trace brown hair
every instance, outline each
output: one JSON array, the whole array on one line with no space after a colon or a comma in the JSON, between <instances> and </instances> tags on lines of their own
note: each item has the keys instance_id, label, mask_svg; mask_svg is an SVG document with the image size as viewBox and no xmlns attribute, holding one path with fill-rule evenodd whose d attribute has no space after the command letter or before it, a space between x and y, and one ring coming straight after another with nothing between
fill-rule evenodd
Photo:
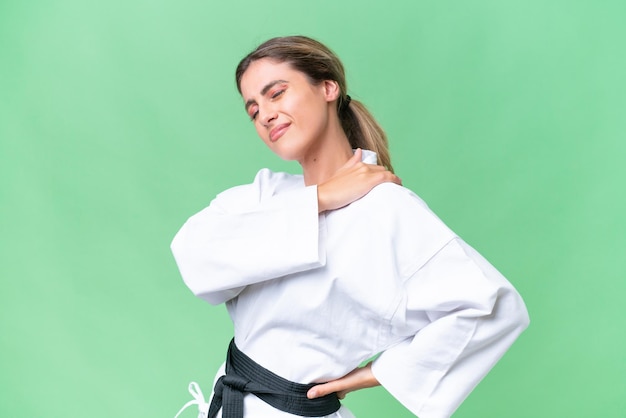
<instances>
[{"instance_id":1,"label":"brown hair","mask_svg":"<svg viewBox=\"0 0 626 418\"><path fill-rule=\"evenodd\" d=\"M379 164L393 171L390 159L386 135L383 130L363 104L358 101L348 98L344 67L340 60L331 50L321 43L313 39L303 36L288 36L269 39L241 60L236 70L236 78L237 88L241 94L240 82L243 75L251 63L262 58L269 58L276 61L289 63L294 69L307 75L312 84L317 84L327 80L332 80L338 83L340 90L337 109L340 121L352 148L368 149L377 153Z\"/></svg>"}]
</instances>

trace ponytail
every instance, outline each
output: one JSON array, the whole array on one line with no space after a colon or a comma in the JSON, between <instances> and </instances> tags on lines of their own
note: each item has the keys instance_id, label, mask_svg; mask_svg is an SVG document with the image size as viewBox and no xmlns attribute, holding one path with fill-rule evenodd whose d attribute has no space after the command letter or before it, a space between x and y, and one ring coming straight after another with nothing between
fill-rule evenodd
<instances>
[{"instance_id":1,"label":"ponytail","mask_svg":"<svg viewBox=\"0 0 626 418\"><path fill-rule=\"evenodd\" d=\"M385 132L372 115L362 103L353 99L349 98L342 100L338 108L340 121L352 148L359 148L373 151L377 154L378 160L378 164L386 167L389 171L393 172L388 145L388 141Z\"/></svg>"}]
</instances>

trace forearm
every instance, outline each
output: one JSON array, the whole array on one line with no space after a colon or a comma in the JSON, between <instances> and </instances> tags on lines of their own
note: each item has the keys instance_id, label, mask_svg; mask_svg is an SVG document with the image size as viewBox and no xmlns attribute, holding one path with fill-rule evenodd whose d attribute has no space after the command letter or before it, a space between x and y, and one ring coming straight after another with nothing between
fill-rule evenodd
<instances>
[{"instance_id":1,"label":"forearm","mask_svg":"<svg viewBox=\"0 0 626 418\"><path fill-rule=\"evenodd\" d=\"M190 218L174 238L171 247L185 283L197 295L215 305L235 296L246 285L321 266L325 263L324 238L324 229L320 224L320 218L317 212L317 199L315 187L293 190L238 212L222 208L216 203Z\"/></svg>"}]
</instances>

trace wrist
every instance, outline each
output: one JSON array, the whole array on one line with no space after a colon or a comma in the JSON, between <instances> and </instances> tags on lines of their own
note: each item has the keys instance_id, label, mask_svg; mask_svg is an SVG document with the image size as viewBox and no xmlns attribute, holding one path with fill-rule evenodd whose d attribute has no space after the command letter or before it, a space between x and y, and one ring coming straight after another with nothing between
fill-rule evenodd
<instances>
[{"instance_id":1,"label":"wrist","mask_svg":"<svg viewBox=\"0 0 626 418\"><path fill-rule=\"evenodd\" d=\"M368 362L363 368L367 370L368 374L367 377L368 383L368 387L371 387L380 386L380 383L375 376L372 371L372 363L374 362Z\"/></svg>"}]
</instances>

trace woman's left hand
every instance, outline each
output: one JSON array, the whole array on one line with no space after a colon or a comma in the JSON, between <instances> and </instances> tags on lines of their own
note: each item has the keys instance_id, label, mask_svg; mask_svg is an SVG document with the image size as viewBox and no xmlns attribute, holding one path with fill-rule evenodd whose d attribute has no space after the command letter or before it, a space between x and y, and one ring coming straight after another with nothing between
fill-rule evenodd
<instances>
[{"instance_id":1,"label":"woman's left hand","mask_svg":"<svg viewBox=\"0 0 626 418\"><path fill-rule=\"evenodd\" d=\"M331 393L336 392L339 399L343 399L347 393L360 389L372 387L380 385L378 381L374 376L371 370L371 362L366 365L366 366L354 369L353 371L342 377L333 381L317 385L312 388L308 391L307 396L310 399L321 397Z\"/></svg>"}]
</instances>

